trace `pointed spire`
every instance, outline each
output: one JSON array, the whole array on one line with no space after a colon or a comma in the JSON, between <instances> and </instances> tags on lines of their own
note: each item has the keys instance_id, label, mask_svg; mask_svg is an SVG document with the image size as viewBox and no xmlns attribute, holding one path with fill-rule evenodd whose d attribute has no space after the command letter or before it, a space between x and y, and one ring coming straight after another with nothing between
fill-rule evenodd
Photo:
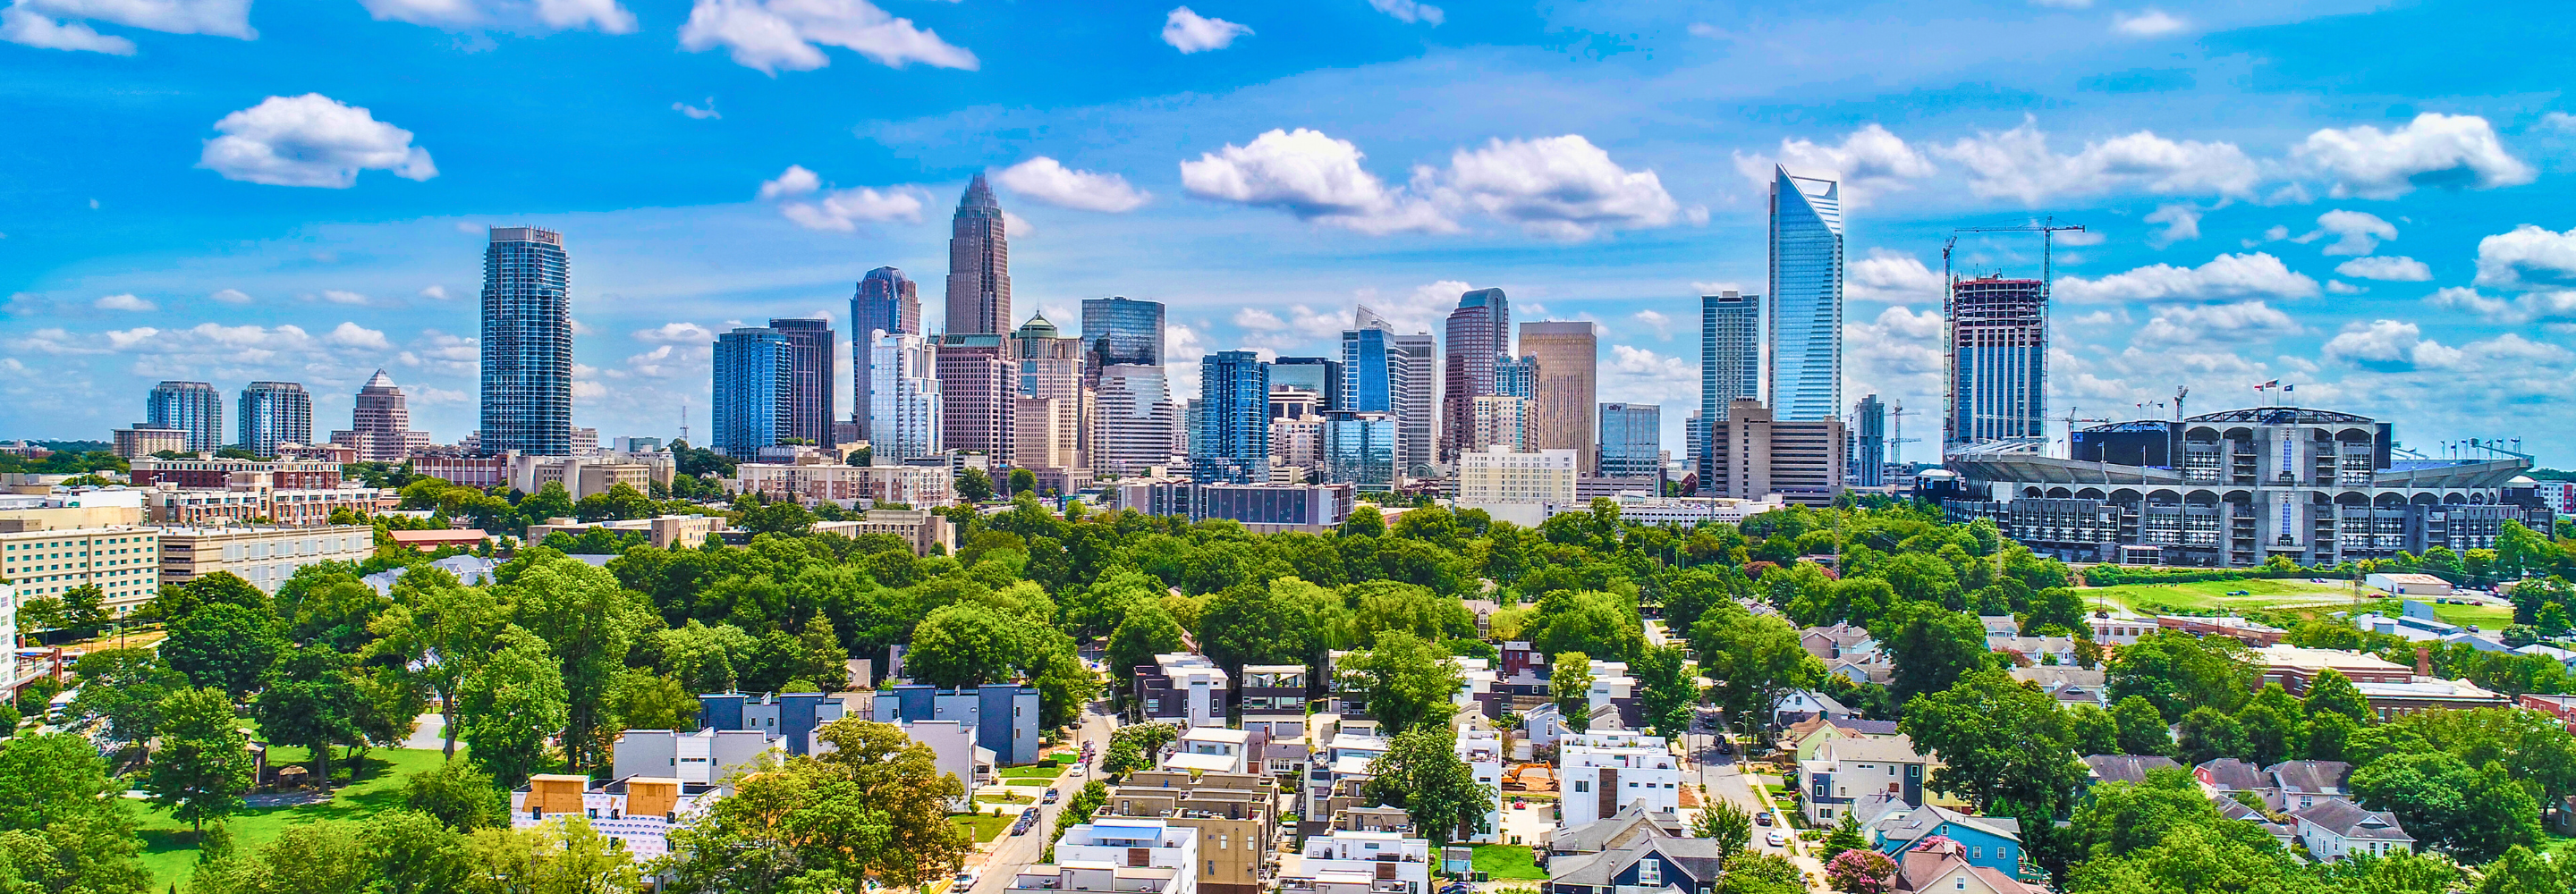
<instances>
[{"instance_id":1,"label":"pointed spire","mask_svg":"<svg viewBox=\"0 0 2576 894\"><path fill-rule=\"evenodd\" d=\"M977 172L972 178L961 198L960 209L973 208L987 208L998 209L998 202L983 173Z\"/></svg>"},{"instance_id":2,"label":"pointed spire","mask_svg":"<svg viewBox=\"0 0 2576 894\"><path fill-rule=\"evenodd\" d=\"M391 380L386 370L380 368L375 371L373 375L364 385L362 390L392 390L397 388L396 384Z\"/></svg>"}]
</instances>

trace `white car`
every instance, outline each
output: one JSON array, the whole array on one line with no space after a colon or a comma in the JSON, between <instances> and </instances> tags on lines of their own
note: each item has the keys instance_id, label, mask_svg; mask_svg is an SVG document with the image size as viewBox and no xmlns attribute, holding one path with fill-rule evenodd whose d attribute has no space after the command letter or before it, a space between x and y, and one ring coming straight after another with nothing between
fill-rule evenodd
<instances>
[{"instance_id":1,"label":"white car","mask_svg":"<svg viewBox=\"0 0 2576 894\"><path fill-rule=\"evenodd\" d=\"M1784 847L1786 843L1786 837L1780 832L1774 831L1766 834L1765 839L1766 844L1772 847Z\"/></svg>"}]
</instances>

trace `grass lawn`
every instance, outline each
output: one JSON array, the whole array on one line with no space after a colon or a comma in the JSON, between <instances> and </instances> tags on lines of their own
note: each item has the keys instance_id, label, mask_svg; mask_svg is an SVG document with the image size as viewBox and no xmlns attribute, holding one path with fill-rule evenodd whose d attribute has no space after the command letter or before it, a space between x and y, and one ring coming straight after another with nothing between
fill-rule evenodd
<instances>
[{"instance_id":1,"label":"grass lawn","mask_svg":"<svg viewBox=\"0 0 2576 894\"><path fill-rule=\"evenodd\" d=\"M1549 877L1546 871L1536 867L1532 858L1532 849L1526 845L1479 845L1473 849L1473 867L1475 871L1487 873L1491 878L1499 880L1543 880Z\"/></svg>"},{"instance_id":2,"label":"grass lawn","mask_svg":"<svg viewBox=\"0 0 2576 894\"><path fill-rule=\"evenodd\" d=\"M980 804L1031 804L1037 799L1033 796L1013 794L1005 796L999 795L980 795L975 800Z\"/></svg>"},{"instance_id":3,"label":"grass lawn","mask_svg":"<svg viewBox=\"0 0 2576 894\"><path fill-rule=\"evenodd\" d=\"M2495 632L2512 623L2513 611L2510 606L2490 605L2453 605L2437 604L2427 601L2426 605L2442 620L2456 624L2477 625L2482 631ZM2402 613L2401 601L2392 599L2366 601L2360 605L2361 611L2378 611L2390 615Z\"/></svg>"},{"instance_id":4,"label":"grass lawn","mask_svg":"<svg viewBox=\"0 0 2576 894\"><path fill-rule=\"evenodd\" d=\"M994 816L980 814L971 816L965 815L950 815L950 821L969 830L976 842L985 842L993 840L1007 830L1016 819L1015 815Z\"/></svg>"},{"instance_id":5,"label":"grass lawn","mask_svg":"<svg viewBox=\"0 0 2576 894\"><path fill-rule=\"evenodd\" d=\"M2349 599L2351 592L2346 582L2312 583L2305 578L2206 581L2166 584L2134 584L2078 589L2077 594L2088 602L2108 602L2125 606L2144 615L2159 609L2252 611L2269 609L2279 606ZM2245 590L2248 596L2225 595L2234 590Z\"/></svg>"},{"instance_id":6,"label":"grass lawn","mask_svg":"<svg viewBox=\"0 0 2576 894\"><path fill-rule=\"evenodd\" d=\"M1062 767L1048 764L1041 764L1025 767L1006 767L999 770L999 777L1007 779L1042 779L1051 780L1062 774Z\"/></svg>"},{"instance_id":7,"label":"grass lawn","mask_svg":"<svg viewBox=\"0 0 2576 894\"><path fill-rule=\"evenodd\" d=\"M402 777L436 767L443 760L437 750L371 749L355 783L340 788L330 802L248 811L231 819L237 849L257 849L274 840L287 825L326 819L364 819L402 803ZM154 874L156 890L184 884L196 863L197 847L189 825L172 819L166 810L136 801L139 832L144 842L142 865ZM271 758L302 759L304 750L280 747L270 751ZM334 763L335 773L346 764Z\"/></svg>"}]
</instances>

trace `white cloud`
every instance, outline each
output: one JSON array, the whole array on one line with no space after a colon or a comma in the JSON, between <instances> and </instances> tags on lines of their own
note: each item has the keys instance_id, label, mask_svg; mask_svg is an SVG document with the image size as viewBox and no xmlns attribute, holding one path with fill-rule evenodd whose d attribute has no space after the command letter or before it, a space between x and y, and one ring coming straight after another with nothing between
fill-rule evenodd
<instances>
[{"instance_id":1,"label":"white cloud","mask_svg":"<svg viewBox=\"0 0 2576 894\"><path fill-rule=\"evenodd\" d=\"M168 33L202 34L252 40L258 36L247 20L251 0L18 0L0 12L0 40L41 48L132 55L136 46L127 38L101 34L83 20L97 21Z\"/></svg>"},{"instance_id":2,"label":"white cloud","mask_svg":"<svg viewBox=\"0 0 2576 894\"><path fill-rule=\"evenodd\" d=\"M808 229L845 232L855 231L859 222L883 223L897 221L918 222L924 203L919 190L911 187L894 187L882 192L868 187L824 191L818 174L799 165L792 165L777 178L764 181L757 192L757 198L764 200L783 200L813 195L814 201L780 201L779 210L784 217Z\"/></svg>"},{"instance_id":3,"label":"white cloud","mask_svg":"<svg viewBox=\"0 0 2576 894\"><path fill-rule=\"evenodd\" d=\"M348 305L363 305L369 303L369 297L363 294L344 290L325 290L319 294L322 299L330 303Z\"/></svg>"},{"instance_id":4,"label":"white cloud","mask_svg":"<svg viewBox=\"0 0 2576 894\"><path fill-rule=\"evenodd\" d=\"M2257 164L2235 145L2223 142L2175 141L2144 131L2088 144L2074 155L2059 155L2047 147L2047 136L2036 128L2035 118L2026 117L2022 126L2000 133L1986 132L1933 150L1935 154L1969 167L1971 191L1982 197L2012 197L2034 205L2053 196L2080 196L2134 188L2158 194L2250 195L2260 176Z\"/></svg>"},{"instance_id":5,"label":"white cloud","mask_svg":"<svg viewBox=\"0 0 2576 894\"><path fill-rule=\"evenodd\" d=\"M1697 404L1699 366L1695 362L1628 345L1613 344L1601 369L1600 396L1605 401L1662 405L1667 402Z\"/></svg>"},{"instance_id":6,"label":"white cloud","mask_svg":"<svg viewBox=\"0 0 2576 894\"><path fill-rule=\"evenodd\" d=\"M613 34L633 33L638 26L635 16L613 0L359 0L375 18L452 29L502 28L532 30L563 30L590 28Z\"/></svg>"},{"instance_id":7,"label":"white cloud","mask_svg":"<svg viewBox=\"0 0 2576 894\"><path fill-rule=\"evenodd\" d=\"M1252 30L1247 26L1224 20L1200 16L1184 5L1170 10L1161 32L1162 40L1185 54L1225 48L1237 37L1252 34Z\"/></svg>"},{"instance_id":8,"label":"white cloud","mask_svg":"<svg viewBox=\"0 0 2576 894\"><path fill-rule=\"evenodd\" d=\"M2107 234L2096 230L2075 230L2054 233L2052 237L2056 244L2069 246L2086 246L2102 244L2107 241Z\"/></svg>"},{"instance_id":9,"label":"white cloud","mask_svg":"<svg viewBox=\"0 0 2576 894\"><path fill-rule=\"evenodd\" d=\"M1931 270L1913 254L1874 246L1865 258L1848 266L1846 284L1852 298L1860 300L1889 301L1916 300L1941 301L1944 288L1941 273Z\"/></svg>"},{"instance_id":10,"label":"white cloud","mask_svg":"<svg viewBox=\"0 0 2576 894\"><path fill-rule=\"evenodd\" d=\"M1406 23L1424 22L1437 27L1445 21L1445 12L1439 7L1411 0L1369 0L1371 7Z\"/></svg>"},{"instance_id":11,"label":"white cloud","mask_svg":"<svg viewBox=\"0 0 2576 894\"><path fill-rule=\"evenodd\" d=\"M1518 223L1534 234L1563 239L1586 239L1605 228L1626 229L1670 225L1682 211L1652 170L1624 170L1605 152L1580 135L1568 135L1527 140L1492 139L1481 149L1455 151L1449 169L1438 177L1440 195L1454 197L1497 218ZM1427 179L1417 173L1417 184Z\"/></svg>"},{"instance_id":12,"label":"white cloud","mask_svg":"<svg viewBox=\"0 0 2576 894\"><path fill-rule=\"evenodd\" d=\"M865 0L697 0L680 34L682 47L695 52L722 45L737 63L774 75L780 69L803 71L824 67L831 61L817 44L846 47L880 64L898 69L914 61L937 67L975 71L980 63L971 51L944 42L930 29L918 28L908 19L895 17Z\"/></svg>"},{"instance_id":13,"label":"white cloud","mask_svg":"<svg viewBox=\"0 0 2576 894\"><path fill-rule=\"evenodd\" d=\"M2331 192L2334 197L2393 198L2423 186L2485 189L2530 183L2536 176L2534 169L2505 150L2489 122L2479 116L2424 113L2396 130L2384 132L2373 126L2317 130L2292 149L2292 157L2335 180Z\"/></svg>"},{"instance_id":14,"label":"white cloud","mask_svg":"<svg viewBox=\"0 0 2576 894\"><path fill-rule=\"evenodd\" d=\"M2359 294L2369 291L2365 288L2347 283L2340 280L2329 280L2325 285L2325 291L2330 294L2341 295L2348 295Z\"/></svg>"},{"instance_id":15,"label":"white cloud","mask_svg":"<svg viewBox=\"0 0 2576 894\"><path fill-rule=\"evenodd\" d=\"M2320 233L2336 235L2339 239L2323 248L2322 253L2329 256L2340 255L2358 256L2371 254L2379 244L2379 240L2397 238L2398 230L2394 225L2372 214L2338 209L2327 212L2318 218Z\"/></svg>"},{"instance_id":16,"label":"white cloud","mask_svg":"<svg viewBox=\"0 0 2576 894\"><path fill-rule=\"evenodd\" d=\"M1631 316L1652 331L1662 340L1670 340L1671 336L1672 318L1655 310L1648 309L1637 312Z\"/></svg>"},{"instance_id":17,"label":"white cloud","mask_svg":"<svg viewBox=\"0 0 2576 894\"><path fill-rule=\"evenodd\" d=\"M116 294L100 297L93 302L93 306L101 309L122 311L145 312L155 311L159 308L154 302L139 298L132 294Z\"/></svg>"},{"instance_id":18,"label":"white cloud","mask_svg":"<svg viewBox=\"0 0 2576 894\"><path fill-rule=\"evenodd\" d=\"M1691 284L1697 294L1705 296L1718 295L1728 291L1743 292L1743 288L1739 283L1731 281L1695 281Z\"/></svg>"},{"instance_id":19,"label":"white cloud","mask_svg":"<svg viewBox=\"0 0 2576 894\"><path fill-rule=\"evenodd\" d=\"M655 328L634 331L633 337L640 341L669 344L710 344L717 336L713 330L691 322L671 322Z\"/></svg>"},{"instance_id":20,"label":"white cloud","mask_svg":"<svg viewBox=\"0 0 2576 894\"><path fill-rule=\"evenodd\" d=\"M2527 292L2513 298L2489 297L2469 288L2443 288L2426 300L2435 307L2469 313L2490 322L2516 325L2537 322L2563 323L2576 320L2576 291L2563 290Z\"/></svg>"},{"instance_id":21,"label":"white cloud","mask_svg":"<svg viewBox=\"0 0 2576 894\"><path fill-rule=\"evenodd\" d=\"M1232 145L1179 164L1184 187L1196 195L1249 205L1282 209L1301 218L1333 224L1376 235L1401 231L1456 232L1460 228L1424 199L1390 187L1359 164L1364 156L1353 143L1302 127L1293 132L1272 129L1243 147Z\"/></svg>"},{"instance_id":22,"label":"white cloud","mask_svg":"<svg viewBox=\"0 0 2576 894\"><path fill-rule=\"evenodd\" d=\"M84 23L73 21L58 21L30 11L19 4L0 9L0 40L46 49L98 52L116 55L133 55L137 49L132 41L119 36L103 35Z\"/></svg>"},{"instance_id":23,"label":"white cloud","mask_svg":"<svg viewBox=\"0 0 2576 894\"><path fill-rule=\"evenodd\" d=\"M2134 340L2139 345L2235 345L2244 341L2269 339L2298 333L2301 329L2286 313L2261 301L2248 301L2230 304L2158 306Z\"/></svg>"},{"instance_id":24,"label":"white cloud","mask_svg":"<svg viewBox=\"0 0 2576 894\"><path fill-rule=\"evenodd\" d=\"M1845 202L1855 204L1869 193L1907 189L1910 181L1932 176L1937 170L1930 160L1921 152L1875 122L1847 135L1839 145L1825 145L1802 139L1783 139L1775 157L1736 154L1733 159L1739 172L1766 190L1774 177L1773 164L1786 165L1792 172L1833 172L1850 191Z\"/></svg>"},{"instance_id":25,"label":"white cloud","mask_svg":"<svg viewBox=\"0 0 2576 894\"><path fill-rule=\"evenodd\" d=\"M2200 237L2198 224L2205 214L2204 210L2191 203L2164 204L2142 219L2148 223L2164 224L2164 228L2150 235L2148 242L2154 247L2161 248L2176 242L2194 240Z\"/></svg>"},{"instance_id":26,"label":"white cloud","mask_svg":"<svg viewBox=\"0 0 2576 894\"><path fill-rule=\"evenodd\" d=\"M2411 258L2400 256L2373 256L2353 259L2342 263L2334 269L2341 275L2370 280L2416 282L2427 281L2433 278L2427 264Z\"/></svg>"},{"instance_id":27,"label":"white cloud","mask_svg":"<svg viewBox=\"0 0 2576 894\"><path fill-rule=\"evenodd\" d=\"M2507 233L2488 236L2480 240L2475 285L2507 289L2555 289L2576 287L2576 227L2562 233L2525 223Z\"/></svg>"},{"instance_id":28,"label":"white cloud","mask_svg":"<svg viewBox=\"0 0 2576 894\"><path fill-rule=\"evenodd\" d=\"M1945 360L1939 347L1945 327L1938 304L1918 313L1904 305L1888 307L1870 322L1847 322L1844 327L1848 364L1846 390L1851 394L1877 393L1890 403L1903 403L1907 397L1916 398L1917 407L1935 406L1924 402L1939 400Z\"/></svg>"},{"instance_id":29,"label":"white cloud","mask_svg":"<svg viewBox=\"0 0 2576 894\"><path fill-rule=\"evenodd\" d=\"M2324 344L2323 353L2326 357L2376 369L2439 368L2454 366L2463 358L2460 351L2421 337L2420 328L2414 323L2380 319L2366 323L2358 321L2347 323L2338 334Z\"/></svg>"},{"instance_id":30,"label":"white cloud","mask_svg":"<svg viewBox=\"0 0 2576 894\"><path fill-rule=\"evenodd\" d=\"M2031 4L2035 6L2070 9L2082 9L2091 7L2093 0L2030 0Z\"/></svg>"},{"instance_id":31,"label":"white cloud","mask_svg":"<svg viewBox=\"0 0 2576 894\"><path fill-rule=\"evenodd\" d=\"M271 96L254 107L229 114L214 124L224 135L206 142L200 165L230 179L270 185L345 188L353 186L360 170L387 170L404 179L427 180L438 173L427 151L412 144L413 133L374 119L368 108L348 106L316 92L297 97Z\"/></svg>"},{"instance_id":32,"label":"white cloud","mask_svg":"<svg viewBox=\"0 0 2576 894\"><path fill-rule=\"evenodd\" d=\"M440 301L446 301L451 297L442 285L434 284L423 288L417 293L419 297Z\"/></svg>"},{"instance_id":33,"label":"white cloud","mask_svg":"<svg viewBox=\"0 0 2576 894\"><path fill-rule=\"evenodd\" d=\"M2094 279L2073 276L2061 277L2055 285L2055 293L2074 303L2136 301L2210 300L2261 296L2301 298L2317 295L2319 287L2313 279L2288 269L2279 259L2265 252L2221 255L2196 269L2159 264Z\"/></svg>"},{"instance_id":34,"label":"white cloud","mask_svg":"<svg viewBox=\"0 0 2576 894\"><path fill-rule=\"evenodd\" d=\"M674 102L671 108L690 118L698 120L721 119L722 115L716 110L712 97L705 98L705 107L701 108L689 105L683 102Z\"/></svg>"},{"instance_id":35,"label":"white cloud","mask_svg":"<svg viewBox=\"0 0 2576 894\"><path fill-rule=\"evenodd\" d=\"M225 304L240 305L252 303L253 297L237 289L227 288L216 291L208 296L211 300Z\"/></svg>"},{"instance_id":36,"label":"white cloud","mask_svg":"<svg viewBox=\"0 0 2576 894\"><path fill-rule=\"evenodd\" d=\"M1000 171L995 178L1012 191L1047 204L1073 209L1115 213L1130 211L1144 204L1149 195L1133 188L1121 175L1074 170L1049 157L1039 156Z\"/></svg>"},{"instance_id":37,"label":"white cloud","mask_svg":"<svg viewBox=\"0 0 2576 894\"><path fill-rule=\"evenodd\" d=\"M363 328L352 322L344 321L324 336L324 340L331 344L344 347L377 350L390 350L393 346L382 331Z\"/></svg>"},{"instance_id":38,"label":"white cloud","mask_svg":"<svg viewBox=\"0 0 2576 894\"><path fill-rule=\"evenodd\" d=\"M2138 14L2118 14L2114 16L2114 31L2136 37L2156 37L2177 33L2188 27L2188 23L2163 11L2150 8Z\"/></svg>"}]
</instances>

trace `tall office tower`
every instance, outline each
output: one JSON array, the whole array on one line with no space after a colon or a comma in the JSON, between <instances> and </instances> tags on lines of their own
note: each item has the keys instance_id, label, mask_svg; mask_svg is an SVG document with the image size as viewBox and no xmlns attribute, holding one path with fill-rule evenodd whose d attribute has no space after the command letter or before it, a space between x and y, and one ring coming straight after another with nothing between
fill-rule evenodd
<instances>
[{"instance_id":1,"label":"tall office tower","mask_svg":"<svg viewBox=\"0 0 2576 894\"><path fill-rule=\"evenodd\" d=\"M1395 409L1406 459L1401 471L1409 475L1415 473L1419 467L1436 461L1439 435L1439 367L1436 342L1429 333L1397 334L1393 340L1393 361L1402 367Z\"/></svg>"},{"instance_id":2,"label":"tall office tower","mask_svg":"<svg viewBox=\"0 0 2576 894\"><path fill-rule=\"evenodd\" d=\"M1473 435L1473 397L1504 393L1494 387L1495 362L1510 356L1509 306L1504 292L1499 287L1465 292L1446 322L1447 355L1443 388L1441 462L1452 462Z\"/></svg>"},{"instance_id":3,"label":"tall office tower","mask_svg":"<svg viewBox=\"0 0 2576 894\"><path fill-rule=\"evenodd\" d=\"M352 448L361 462L401 462L415 449L430 444L427 432L408 430L411 423L404 394L383 369L378 369L354 396L351 430L332 432L331 442Z\"/></svg>"},{"instance_id":4,"label":"tall office tower","mask_svg":"<svg viewBox=\"0 0 2576 894\"><path fill-rule=\"evenodd\" d=\"M912 333L888 333L878 330L871 343L869 380L872 390L863 397L863 414L867 420L872 464L897 465L903 460L934 455L942 451L942 384L936 376L937 346L929 337Z\"/></svg>"},{"instance_id":5,"label":"tall office tower","mask_svg":"<svg viewBox=\"0 0 2576 894\"><path fill-rule=\"evenodd\" d=\"M710 444L716 451L738 460L750 460L762 448L777 444L789 436L796 409L794 364L797 347L787 334L772 328L744 326L719 335L713 347L712 370L713 405Z\"/></svg>"},{"instance_id":6,"label":"tall office tower","mask_svg":"<svg viewBox=\"0 0 2576 894\"><path fill-rule=\"evenodd\" d=\"M860 440L868 440L870 382L876 333L921 334L920 306L916 284L895 267L887 266L871 270L858 281L851 303L853 420Z\"/></svg>"},{"instance_id":7,"label":"tall office tower","mask_svg":"<svg viewBox=\"0 0 2576 894\"><path fill-rule=\"evenodd\" d=\"M1841 392L1844 240L1838 180L1794 176L1775 165L1769 236L1771 318L1769 407L1780 420L1809 421L1838 419L1842 410Z\"/></svg>"},{"instance_id":8,"label":"tall office tower","mask_svg":"<svg viewBox=\"0 0 2576 894\"><path fill-rule=\"evenodd\" d=\"M1316 395L1317 403L1315 410L1318 414L1335 408L1334 402L1339 395L1342 376L1342 364L1336 360L1320 357L1281 357L1271 362L1271 380L1274 387L1288 386L1307 390Z\"/></svg>"},{"instance_id":9,"label":"tall office tower","mask_svg":"<svg viewBox=\"0 0 2576 894\"><path fill-rule=\"evenodd\" d=\"M1095 473L1104 476L1143 475L1150 467L1165 464L1174 456L1180 408L1172 399L1163 366L1119 363L1097 370L1092 463Z\"/></svg>"},{"instance_id":10,"label":"tall office tower","mask_svg":"<svg viewBox=\"0 0 2576 894\"><path fill-rule=\"evenodd\" d=\"M1461 454L1483 450L1498 444L1516 453L1529 450L1532 398L1512 395L1479 395L1471 401L1472 429L1467 440L1461 447Z\"/></svg>"},{"instance_id":11,"label":"tall office tower","mask_svg":"<svg viewBox=\"0 0 2576 894\"><path fill-rule=\"evenodd\" d=\"M1232 350L1207 355L1202 361L1199 415L1191 444L1193 479L1199 482L1251 483L1268 481L1270 390L1267 365L1252 351Z\"/></svg>"},{"instance_id":12,"label":"tall office tower","mask_svg":"<svg viewBox=\"0 0 2576 894\"><path fill-rule=\"evenodd\" d=\"M1136 300L1123 297L1084 299L1082 303L1082 354L1095 379L1097 370L1113 365L1162 366L1164 361L1165 306L1159 302Z\"/></svg>"},{"instance_id":13,"label":"tall office tower","mask_svg":"<svg viewBox=\"0 0 2576 894\"><path fill-rule=\"evenodd\" d=\"M996 335L1006 332L1012 309L1004 215L982 173L977 173L965 191L953 218L949 273L946 285L946 332L951 335Z\"/></svg>"},{"instance_id":14,"label":"tall office tower","mask_svg":"<svg viewBox=\"0 0 2576 894\"><path fill-rule=\"evenodd\" d=\"M1875 487L1885 484L1886 440L1886 407L1873 392L1854 405L1852 429L1854 433L1854 474L1848 477L1852 483L1859 486Z\"/></svg>"},{"instance_id":15,"label":"tall office tower","mask_svg":"<svg viewBox=\"0 0 2576 894\"><path fill-rule=\"evenodd\" d=\"M2046 361L2047 292L2042 281L1987 277L1955 281L1947 312L1947 410L1944 421L1944 456L1953 447L1988 441L2031 441L2044 439L2044 392Z\"/></svg>"},{"instance_id":16,"label":"tall office tower","mask_svg":"<svg viewBox=\"0 0 2576 894\"><path fill-rule=\"evenodd\" d=\"M1603 403L1599 405L1600 476L1611 478L1655 477L1661 474L1662 454L1660 440L1660 406L1653 404L1619 403Z\"/></svg>"},{"instance_id":17,"label":"tall office tower","mask_svg":"<svg viewBox=\"0 0 2576 894\"><path fill-rule=\"evenodd\" d=\"M312 398L300 383L262 381L249 383L240 394L238 402L238 445L260 456L275 456L280 443L312 444Z\"/></svg>"},{"instance_id":18,"label":"tall office tower","mask_svg":"<svg viewBox=\"0 0 2576 894\"><path fill-rule=\"evenodd\" d=\"M1504 357L1496 359L1494 364L1493 394L1535 399L1539 371L1536 357L1524 356L1518 358Z\"/></svg>"},{"instance_id":19,"label":"tall office tower","mask_svg":"<svg viewBox=\"0 0 2576 894\"><path fill-rule=\"evenodd\" d=\"M1324 483L1353 483L1362 491L1391 491L1398 480L1398 452L1400 448L1397 420L1389 413L1338 410L1326 415L1323 422Z\"/></svg>"},{"instance_id":20,"label":"tall office tower","mask_svg":"<svg viewBox=\"0 0 2576 894\"><path fill-rule=\"evenodd\" d=\"M837 372L835 334L827 319L780 319L772 318L768 327L784 335L791 347L790 361L789 416L784 422L781 437L799 438L818 446L830 447L836 444L833 427L837 398Z\"/></svg>"},{"instance_id":21,"label":"tall office tower","mask_svg":"<svg viewBox=\"0 0 2576 894\"><path fill-rule=\"evenodd\" d=\"M525 455L561 456L571 454L573 336L569 305L568 261L559 233L530 227L491 227L481 297L480 362L480 420L478 452L489 456L512 450Z\"/></svg>"},{"instance_id":22,"label":"tall office tower","mask_svg":"<svg viewBox=\"0 0 2576 894\"><path fill-rule=\"evenodd\" d=\"M1340 393L1333 402L1334 411L1389 414L1397 428L1396 474L1408 474L1417 466L1434 461L1436 349L1429 334L1402 335L1372 309L1362 305L1355 311L1355 328L1343 331Z\"/></svg>"},{"instance_id":23,"label":"tall office tower","mask_svg":"<svg viewBox=\"0 0 2576 894\"><path fill-rule=\"evenodd\" d=\"M1827 506L1842 489L1846 447L1843 423L1838 419L1801 421L1777 420L1758 401L1739 399L1730 406L1726 418L1711 423L1709 439L1715 444L1713 461L1702 470L1703 494L1754 500L1776 492L1787 502L1810 506Z\"/></svg>"},{"instance_id":24,"label":"tall office tower","mask_svg":"<svg viewBox=\"0 0 2576 894\"><path fill-rule=\"evenodd\" d=\"M942 449L980 451L1004 466L1014 457L1017 377L1015 352L1005 334L964 334L952 332L939 337L936 371L942 397Z\"/></svg>"},{"instance_id":25,"label":"tall office tower","mask_svg":"<svg viewBox=\"0 0 2576 894\"><path fill-rule=\"evenodd\" d=\"M1041 479L1041 487L1066 494L1087 486L1091 478L1087 457L1090 435L1087 419L1092 411L1092 392L1083 379L1082 338L1065 335L1041 314L1035 314L1011 335L1017 354L1014 467L1030 469Z\"/></svg>"},{"instance_id":26,"label":"tall office tower","mask_svg":"<svg viewBox=\"0 0 2576 894\"><path fill-rule=\"evenodd\" d=\"M1731 290L1702 298L1701 370L1702 383L1698 416L1704 423L1722 419L1732 401L1739 399L1761 400L1761 298L1757 295L1744 295ZM1704 437L1694 436L1689 447L1693 461L1702 468L1708 464L1711 443ZM1702 488L1711 486L1707 475L1700 478Z\"/></svg>"},{"instance_id":27,"label":"tall office tower","mask_svg":"<svg viewBox=\"0 0 2576 894\"><path fill-rule=\"evenodd\" d=\"M1578 475L1591 475L1597 471L1596 441L1593 428L1597 389L1597 335L1594 323L1574 321L1522 322L1519 336L1521 352L1536 362L1535 403L1532 449L1575 449Z\"/></svg>"},{"instance_id":28,"label":"tall office tower","mask_svg":"<svg viewBox=\"0 0 2576 894\"><path fill-rule=\"evenodd\" d=\"M185 450L192 452L211 452L223 446L226 436L223 428L224 396L209 383L186 381L162 381L154 387L147 398L146 427L178 429L187 432Z\"/></svg>"}]
</instances>

